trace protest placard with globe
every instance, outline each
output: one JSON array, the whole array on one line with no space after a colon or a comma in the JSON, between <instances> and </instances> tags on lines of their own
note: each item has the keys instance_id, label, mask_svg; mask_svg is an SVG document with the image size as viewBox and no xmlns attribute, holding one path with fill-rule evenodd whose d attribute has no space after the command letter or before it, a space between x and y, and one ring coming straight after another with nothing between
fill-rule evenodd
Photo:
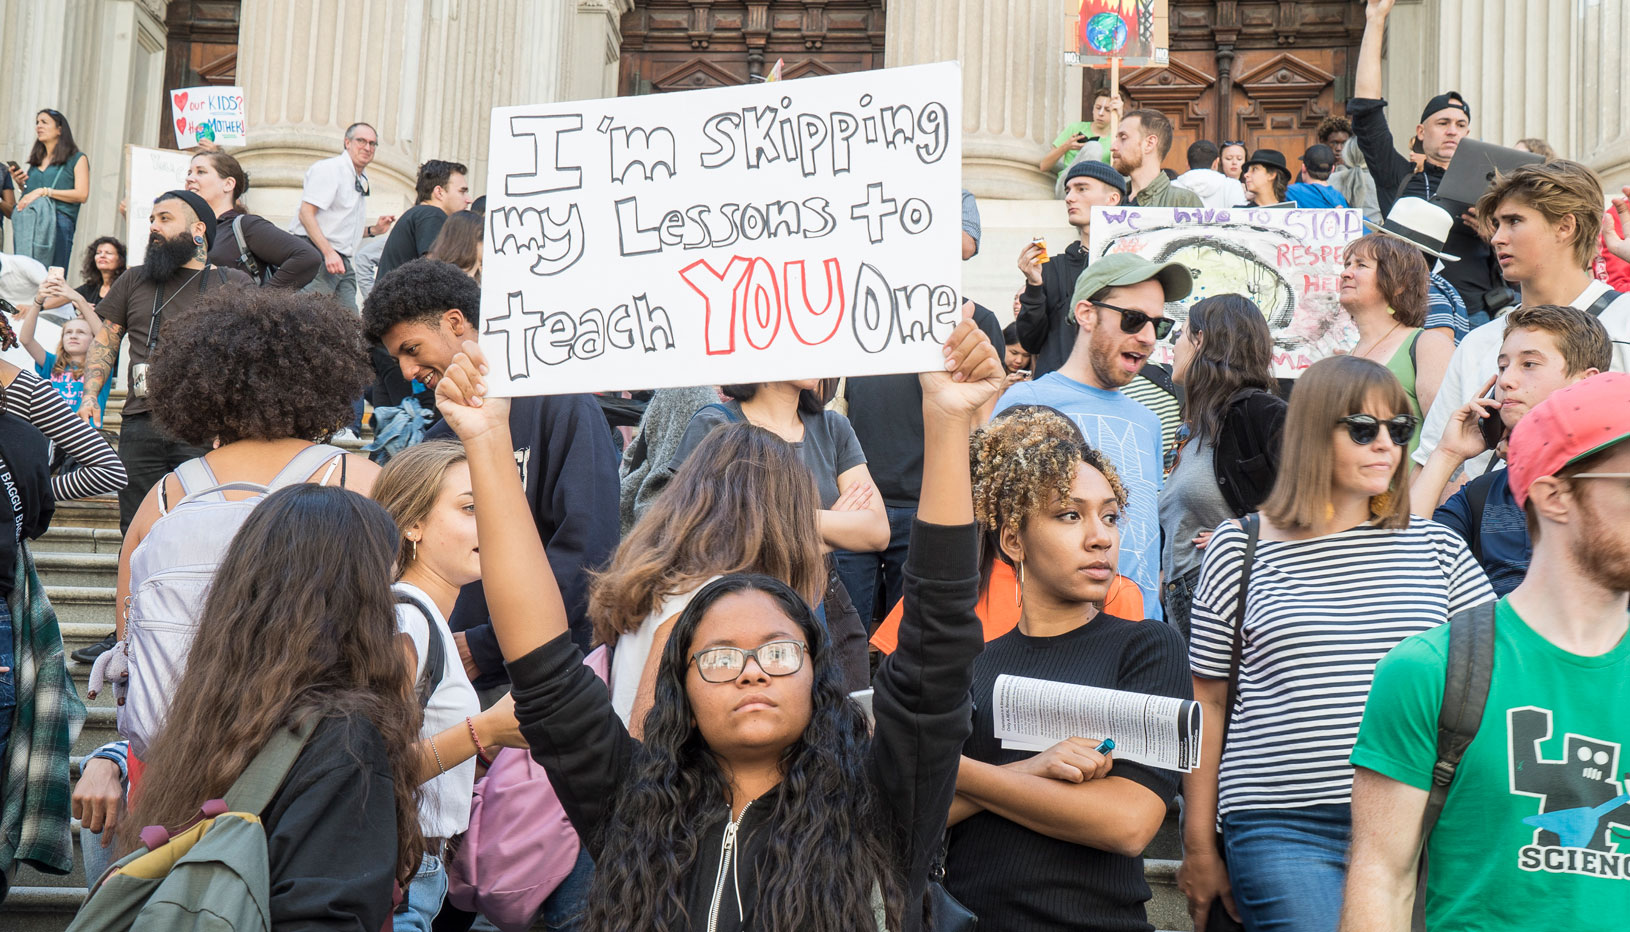
<instances>
[{"instance_id":1,"label":"protest placard with globe","mask_svg":"<svg viewBox=\"0 0 1630 932\"><path fill-rule=\"evenodd\" d=\"M1067 63L1092 67L1105 67L1118 58L1122 68L1163 66L1169 63L1167 8L1167 0L1080 0L1075 18L1074 30L1076 51Z\"/></svg>"}]
</instances>

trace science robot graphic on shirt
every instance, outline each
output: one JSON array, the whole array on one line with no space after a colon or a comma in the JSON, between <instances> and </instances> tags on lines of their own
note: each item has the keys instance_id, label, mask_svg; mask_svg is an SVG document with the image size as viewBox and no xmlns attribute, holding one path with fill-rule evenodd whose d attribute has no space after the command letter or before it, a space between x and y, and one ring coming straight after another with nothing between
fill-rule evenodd
<instances>
[{"instance_id":1,"label":"science robot graphic on shirt","mask_svg":"<svg viewBox=\"0 0 1630 932\"><path fill-rule=\"evenodd\" d=\"M1525 706L1507 711L1510 740L1510 785L1512 794L1539 798L1539 813L1522 820L1536 829L1531 843L1523 846L1518 853L1519 866L1523 871L1570 874L1630 881L1630 772L1623 771L1620 743L1573 733L1564 733L1561 759L1547 760L1540 749L1553 735L1553 715L1550 710Z\"/></svg>"}]
</instances>

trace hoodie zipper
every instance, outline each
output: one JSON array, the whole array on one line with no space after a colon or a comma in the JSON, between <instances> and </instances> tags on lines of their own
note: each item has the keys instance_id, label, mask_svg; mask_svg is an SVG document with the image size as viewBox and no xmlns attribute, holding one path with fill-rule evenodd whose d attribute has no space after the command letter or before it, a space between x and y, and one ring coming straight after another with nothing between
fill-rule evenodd
<instances>
[{"instance_id":1,"label":"hoodie zipper","mask_svg":"<svg viewBox=\"0 0 1630 932\"><path fill-rule=\"evenodd\" d=\"M737 870L739 859L737 855L736 844L738 830L753 802L749 802L743 809L741 815L734 821L728 822L721 843L720 860L717 872L707 928L709 932L718 932L718 923L726 877L726 870L730 872L731 879L736 898L739 916L743 913L739 884L739 874Z\"/></svg>"}]
</instances>

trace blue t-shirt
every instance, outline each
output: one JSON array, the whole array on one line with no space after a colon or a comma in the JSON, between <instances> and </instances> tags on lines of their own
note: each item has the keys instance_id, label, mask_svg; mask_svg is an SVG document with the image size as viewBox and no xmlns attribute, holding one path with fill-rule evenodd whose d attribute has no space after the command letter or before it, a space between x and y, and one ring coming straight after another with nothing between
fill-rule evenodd
<instances>
[{"instance_id":1,"label":"blue t-shirt","mask_svg":"<svg viewBox=\"0 0 1630 932\"><path fill-rule=\"evenodd\" d=\"M1457 345L1469 333L1470 325L1467 309L1463 299L1454 286L1437 274L1429 273L1427 296L1428 302L1428 311L1423 327L1427 329L1449 328L1453 330L1454 340Z\"/></svg>"},{"instance_id":2,"label":"blue t-shirt","mask_svg":"<svg viewBox=\"0 0 1630 932\"><path fill-rule=\"evenodd\" d=\"M1532 557L1532 545L1522 508L1518 506L1511 491L1506 470L1502 468L1490 474L1492 485L1485 500L1480 522L1474 520L1471 503L1467 494L1468 483L1435 510L1432 519L1450 528L1466 540L1474 557L1483 568L1497 596L1505 596L1522 582ZM1475 524L1477 531L1475 538L1472 531Z\"/></svg>"},{"instance_id":3,"label":"blue t-shirt","mask_svg":"<svg viewBox=\"0 0 1630 932\"><path fill-rule=\"evenodd\" d=\"M1293 201L1301 208L1344 208L1349 206L1342 194L1335 188L1326 184L1317 184L1302 182L1287 186L1286 200Z\"/></svg>"},{"instance_id":4,"label":"blue t-shirt","mask_svg":"<svg viewBox=\"0 0 1630 932\"><path fill-rule=\"evenodd\" d=\"M1029 382L1019 382L1000 396L996 413L1018 405L1044 405L1060 411L1078 426L1089 445L1103 453L1112 462L1128 495L1128 504L1120 526L1119 573L1132 579L1142 590L1146 614L1151 618L1162 619L1159 589L1161 542L1157 499L1162 483L1162 436L1160 419L1144 405L1118 391L1107 391L1072 380L1056 371Z\"/></svg>"},{"instance_id":5,"label":"blue t-shirt","mask_svg":"<svg viewBox=\"0 0 1630 932\"><path fill-rule=\"evenodd\" d=\"M52 370L57 358L56 354L47 352L45 362L36 364L35 368L37 375L51 383L72 410L77 411L83 396L83 377L76 378L67 371L53 375ZM113 381L110 377L104 382L98 398L99 414L105 419L105 411Z\"/></svg>"}]
</instances>

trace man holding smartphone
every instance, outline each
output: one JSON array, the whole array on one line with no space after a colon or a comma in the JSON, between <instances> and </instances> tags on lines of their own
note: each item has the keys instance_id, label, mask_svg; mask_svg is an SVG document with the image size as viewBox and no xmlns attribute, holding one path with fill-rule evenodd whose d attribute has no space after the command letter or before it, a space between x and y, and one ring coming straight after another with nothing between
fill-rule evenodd
<instances>
[{"instance_id":1,"label":"man holding smartphone","mask_svg":"<svg viewBox=\"0 0 1630 932\"><path fill-rule=\"evenodd\" d=\"M1505 436L1530 410L1554 392L1610 368L1613 346L1605 326L1592 314L1569 306L1541 305L1516 309L1505 317L1505 337L1498 354L1498 374L1484 385L1484 393L1452 414L1441 441L1411 484L1412 513L1428 515L1462 535L1499 596L1504 596L1523 582L1532 554L1532 544L1524 517L1512 493L1505 468L1490 470L1465 484L1441 506L1436 505L1449 479L1466 461L1493 449L1503 449Z\"/></svg>"}]
</instances>

